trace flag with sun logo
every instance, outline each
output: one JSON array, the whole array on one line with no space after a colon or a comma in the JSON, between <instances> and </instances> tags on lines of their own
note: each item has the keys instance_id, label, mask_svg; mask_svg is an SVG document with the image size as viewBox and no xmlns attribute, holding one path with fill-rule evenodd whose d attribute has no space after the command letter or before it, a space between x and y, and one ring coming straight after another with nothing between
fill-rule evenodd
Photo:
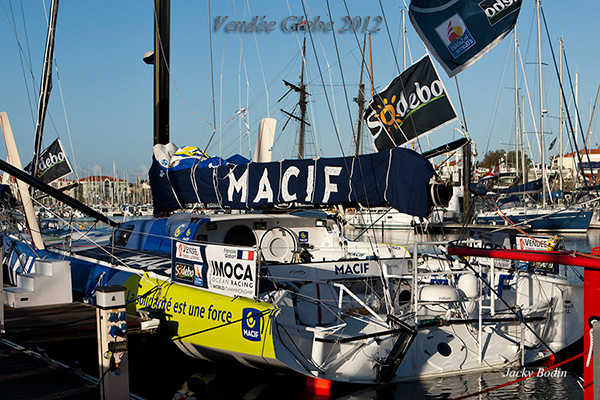
<instances>
[{"instance_id":1,"label":"flag with sun logo","mask_svg":"<svg viewBox=\"0 0 600 400\"><path fill-rule=\"evenodd\" d=\"M373 137L375 148L380 151L399 146L455 120L457 116L447 94L446 90L435 69L429 56L424 56L392 81L384 90L374 95L363 116Z\"/></svg>"},{"instance_id":2,"label":"flag with sun logo","mask_svg":"<svg viewBox=\"0 0 600 400\"><path fill-rule=\"evenodd\" d=\"M448 75L452 77L470 66L500 42L514 28L523 0L411 0L409 11L410 19L418 34L436 59L441 64Z\"/></svg>"}]
</instances>

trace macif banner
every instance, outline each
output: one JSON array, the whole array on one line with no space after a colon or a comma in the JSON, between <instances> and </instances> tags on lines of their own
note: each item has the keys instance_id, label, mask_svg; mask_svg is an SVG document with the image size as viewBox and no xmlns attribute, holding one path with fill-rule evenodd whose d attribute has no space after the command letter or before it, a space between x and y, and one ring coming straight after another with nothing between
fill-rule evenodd
<instances>
[{"instance_id":1,"label":"macif banner","mask_svg":"<svg viewBox=\"0 0 600 400\"><path fill-rule=\"evenodd\" d=\"M352 157L343 157L277 161L273 162L238 164L225 164L204 168L193 165L186 169L170 168L164 165L155 157L149 172L155 215L180 208L187 204L216 205L222 208L239 209L255 209L282 204L299 204L321 206L341 205L356 206L360 204L370 207L389 205L403 213L423 217L429 215L429 182L435 172L430 162L413 150L395 147L389 150Z\"/></svg>"},{"instance_id":2,"label":"macif banner","mask_svg":"<svg viewBox=\"0 0 600 400\"><path fill-rule=\"evenodd\" d=\"M386 150L399 146L448 123L456 119L456 114L442 82L437 74L429 56L424 56L392 81L384 90L374 96L364 114L365 123L373 136L375 147L378 151Z\"/></svg>"},{"instance_id":3,"label":"macif banner","mask_svg":"<svg viewBox=\"0 0 600 400\"><path fill-rule=\"evenodd\" d=\"M409 9L410 19L417 32L430 51L442 66L448 75L452 77L470 66L500 42L514 28L521 6L522 0L412 0Z\"/></svg>"},{"instance_id":4,"label":"macif banner","mask_svg":"<svg viewBox=\"0 0 600 400\"><path fill-rule=\"evenodd\" d=\"M68 174L73 172L62 146L60 139L57 139L40 154L37 174L37 178L48 184ZM31 162L25 168L25 170L31 172Z\"/></svg>"}]
</instances>

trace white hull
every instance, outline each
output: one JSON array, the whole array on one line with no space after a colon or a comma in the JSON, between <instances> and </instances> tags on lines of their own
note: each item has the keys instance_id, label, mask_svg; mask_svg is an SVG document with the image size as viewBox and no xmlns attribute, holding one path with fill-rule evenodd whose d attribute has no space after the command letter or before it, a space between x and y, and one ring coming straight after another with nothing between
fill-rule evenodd
<instances>
[{"instance_id":1,"label":"white hull","mask_svg":"<svg viewBox=\"0 0 600 400\"><path fill-rule=\"evenodd\" d=\"M374 209L367 210L359 210L354 213L349 215L348 219L348 223L354 227L364 229L368 228L385 229L412 229L415 222L418 222L418 218L407 214L401 213L393 209Z\"/></svg>"},{"instance_id":2,"label":"white hull","mask_svg":"<svg viewBox=\"0 0 600 400\"><path fill-rule=\"evenodd\" d=\"M506 263L486 266L483 259L481 270L488 282L508 304L520 306L524 317L536 334L517 321L514 313L463 265L435 255L431 250L438 247L415 248L411 256L403 246L373 245L366 242L340 242L336 225L321 216L240 214L211 216L197 228L196 235L208 242L227 242L227 233L244 225L253 228L257 244L253 251L260 251L269 269L262 271L275 288L261 290L257 299L236 300L236 296L221 296L218 308L229 307L237 324L230 325L230 335L240 341L239 312L246 307L270 307L274 310L261 320L263 348L272 348L272 353L264 354L248 351L251 347L222 347L220 341L211 341L200 335L174 341L187 355L203 359L234 360L246 366L291 370L310 376L339 381L370 384L389 381L410 380L469 372L498 369L542 359L550 354L543 341L554 351L563 349L582 337L582 287L553 274L521 270L517 273ZM80 291L94 288L89 283L95 280L102 285L131 283L135 289L139 286L129 278L145 273L140 285L158 277L170 286L170 256L135 252L122 247L142 239L139 233L132 233L123 244L118 231L114 245L98 249L82 247L74 253L52 251L42 256L70 258L73 271L73 288ZM178 284L183 293L173 300L210 308L217 306L215 294L202 287ZM170 231L188 232L190 219L197 216L184 214L171 217ZM196 320L178 335L210 329L205 320ZM16 255L28 251L21 246L14 256L9 253L7 262L13 268L29 265L29 261L17 261ZM124 222L123 227L139 226L149 228L153 220ZM394 347L407 342L407 351L395 356ZM300 255L301 249L309 249L312 261ZM115 269L120 272L106 274L105 278L93 278ZM416 330L414 341L408 333L414 326ZM180 329L188 322L175 319ZM173 287L166 292L173 297L176 293ZM377 260L370 257L374 253L383 256ZM116 257L124 266L112 264ZM120 251L113 258L110 251Z\"/></svg>"}]
</instances>

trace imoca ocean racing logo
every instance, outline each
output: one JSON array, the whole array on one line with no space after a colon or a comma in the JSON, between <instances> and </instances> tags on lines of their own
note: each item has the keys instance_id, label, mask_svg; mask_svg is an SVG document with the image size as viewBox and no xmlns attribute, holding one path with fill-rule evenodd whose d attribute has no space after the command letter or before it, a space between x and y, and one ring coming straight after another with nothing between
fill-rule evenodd
<instances>
[{"instance_id":1,"label":"imoca ocean racing logo","mask_svg":"<svg viewBox=\"0 0 600 400\"><path fill-rule=\"evenodd\" d=\"M243 319L242 320L242 336L246 339L252 341L261 341L260 331L261 313L259 310L252 308L244 308L242 312Z\"/></svg>"}]
</instances>

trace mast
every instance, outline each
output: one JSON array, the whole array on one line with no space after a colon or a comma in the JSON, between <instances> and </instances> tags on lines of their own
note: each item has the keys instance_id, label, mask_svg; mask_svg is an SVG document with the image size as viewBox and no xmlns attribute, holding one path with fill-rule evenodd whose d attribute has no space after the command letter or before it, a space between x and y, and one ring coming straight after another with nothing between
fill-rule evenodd
<instances>
[{"instance_id":1,"label":"mast","mask_svg":"<svg viewBox=\"0 0 600 400\"><path fill-rule=\"evenodd\" d=\"M563 145L563 126L564 122L563 109L563 97L559 93L559 149L560 147L559 156L559 187L562 194L563 188L563 164L564 160L563 155L564 150ZM563 67L562 62L563 46L563 42L562 37L559 41L559 74L560 88L564 87L563 86Z\"/></svg>"},{"instance_id":2,"label":"mast","mask_svg":"<svg viewBox=\"0 0 600 400\"><path fill-rule=\"evenodd\" d=\"M406 42L407 40L406 35L405 14L405 8L401 9L402 23L402 39L403 59L403 71L407 70L406 69Z\"/></svg>"},{"instance_id":3,"label":"mast","mask_svg":"<svg viewBox=\"0 0 600 400\"><path fill-rule=\"evenodd\" d=\"M544 112L543 107L542 74L541 47L540 20L540 0L536 0L537 29L538 39L538 62L539 84L539 94L540 116L540 123L541 163L542 187L542 206L546 207L546 179L545 156L545 152L543 116Z\"/></svg>"},{"instance_id":4,"label":"mast","mask_svg":"<svg viewBox=\"0 0 600 400\"><path fill-rule=\"evenodd\" d=\"M302 61L300 81L299 85L300 91L299 90L300 124L299 138L298 149L298 158L303 160L304 156L305 135L306 127L306 107L307 103L306 98L306 89L304 83L305 56L306 54L306 38L304 38L302 52Z\"/></svg>"},{"instance_id":5,"label":"mast","mask_svg":"<svg viewBox=\"0 0 600 400\"><path fill-rule=\"evenodd\" d=\"M354 99L358 106L358 118L356 136L356 142L355 155L358 156L361 150L362 136L362 117L364 112L365 96L364 92L365 86L363 83L363 76L365 60L366 40L366 36L363 45L361 67L358 96Z\"/></svg>"},{"instance_id":6,"label":"mast","mask_svg":"<svg viewBox=\"0 0 600 400\"><path fill-rule=\"evenodd\" d=\"M170 61L170 0L154 0L155 21L154 60L154 144L166 144L170 142L169 135L169 73L168 68Z\"/></svg>"},{"instance_id":7,"label":"mast","mask_svg":"<svg viewBox=\"0 0 600 400\"><path fill-rule=\"evenodd\" d=\"M370 61L370 68L371 88L371 96L374 97L374 77L373 64L372 55L371 36L371 32L369 32L368 35L369 41Z\"/></svg>"},{"instance_id":8,"label":"mast","mask_svg":"<svg viewBox=\"0 0 600 400\"><path fill-rule=\"evenodd\" d=\"M524 109L525 101L525 96L522 96L521 101L519 105L519 113L521 132L521 161L524 179L523 178L523 183L528 183L528 174L525 161L525 143L524 145L525 138L524 134L525 130L525 126L522 109Z\"/></svg>"},{"instance_id":9,"label":"mast","mask_svg":"<svg viewBox=\"0 0 600 400\"><path fill-rule=\"evenodd\" d=\"M280 101L292 90L299 93L299 100L298 105L300 109L300 117L294 115L294 114L281 109L281 111L290 117L300 122L300 126L298 138L298 159L304 159L305 147L306 127L311 125L306 121L307 111L307 102L306 98L307 94L306 87L304 84L304 77L305 55L306 45L305 47L306 40L304 39L302 50L302 63L300 79L298 86L284 80L283 79L284 84L290 88L278 101ZM283 131L287 125L288 120L284 125L282 129Z\"/></svg>"},{"instance_id":10,"label":"mast","mask_svg":"<svg viewBox=\"0 0 600 400\"><path fill-rule=\"evenodd\" d=\"M578 125L577 121L579 121L578 100L578 96L579 76L578 72L576 72L575 77L575 119L576 123L574 125L573 129L576 142L576 148L579 152L577 143L578 142L577 129Z\"/></svg>"},{"instance_id":11,"label":"mast","mask_svg":"<svg viewBox=\"0 0 600 400\"><path fill-rule=\"evenodd\" d=\"M518 53L517 46L517 36L516 25L514 28L514 86L515 116L515 169L517 179L519 174L519 164L518 160L519 146L519 110L518 87L518 73L517 66L518 62L517 57Z\"/></svg>"},{"instance_id":12,"label":"mast","mask_svg":"<svg viewBox=\"0 0 600 400\"><path fill-rule=\"evenodd\" d=\"M45 52L44 63L42 75L42 79L40 85L40 92L38 102L38 111L35 136L32 170L32 176L37 177L39 158L41 151L42 140L44 124L49 98L52 87L52 62L54 50L56 24L57 20L58 4L59 0L53 0L51 6L48 30Z\"/></svg>"}]
</instances>

